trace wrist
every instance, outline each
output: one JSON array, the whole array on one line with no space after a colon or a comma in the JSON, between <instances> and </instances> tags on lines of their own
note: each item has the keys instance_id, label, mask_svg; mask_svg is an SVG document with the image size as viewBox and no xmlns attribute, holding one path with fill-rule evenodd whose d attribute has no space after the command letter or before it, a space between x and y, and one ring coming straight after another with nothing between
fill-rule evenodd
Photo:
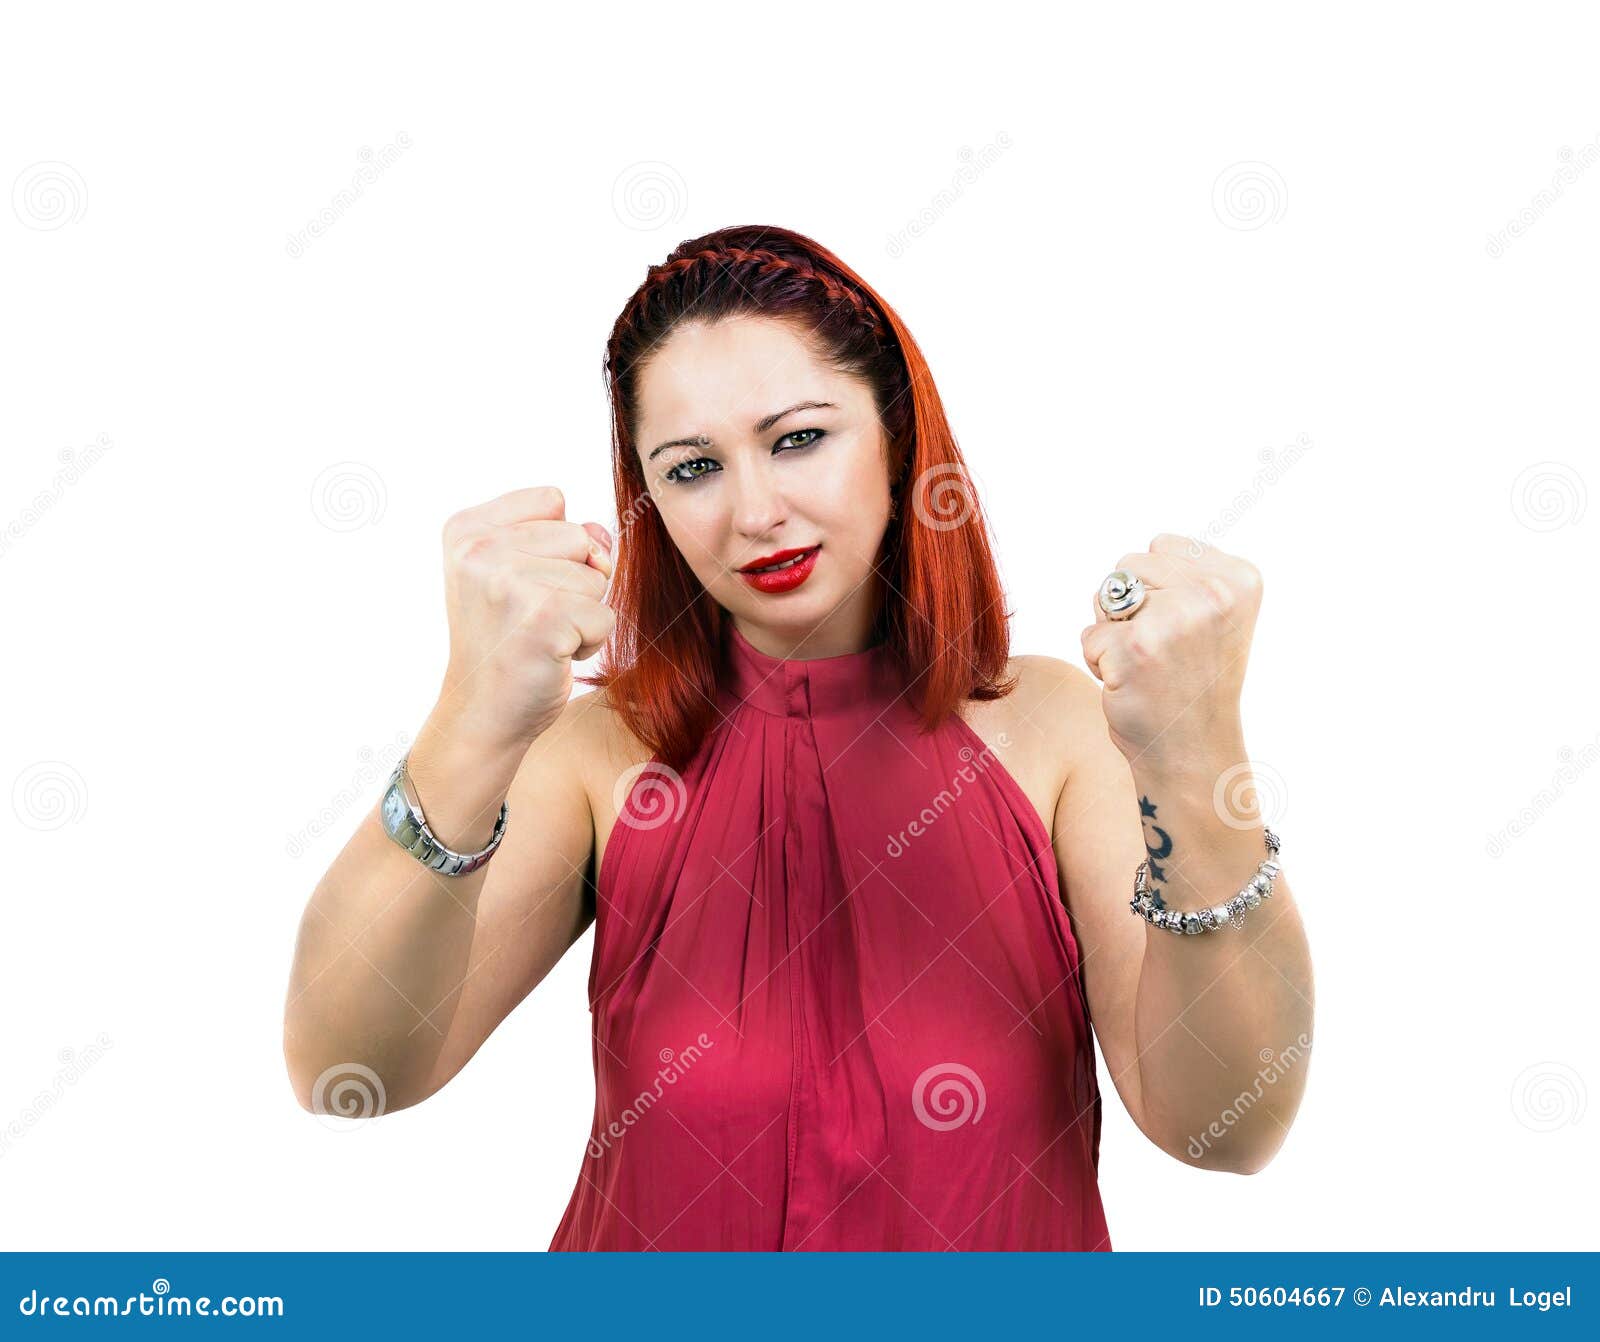
<instances>
[{"instance_id":1,"label":"wrist","mask_svg":"<svg viewBox=\"0 0 1600 1342\"><path fill-rule=\"evenodd\" d=\"M492 839L500 809L526 754L527 745L497 735L478 733L449 715L430 714L407 755L406 771L414 794L430 830L441 843L458 852L476 852Z\"/></svg>"},{"instance_id":2,"label":"wrist","mask_svg":"<svg viewBox=\"0 0 1600 1342\"><path fill-rule=\"evenodd\" d=\"M495 717L472 703L442 697L432 708L419 731L412 753L497 764L507 761L519 763L540 734L537 730L519 734L507 731Z\"/></svg>"},{"instance_id":3,"label":"wrist","mask_svg":"<svg viewBox=\"0 0 1600 1342\"><path fill-rule=\"evenodd\" d=\"M1138 785L1192 793L1198 790L1207 793L1226 777L1230 792L1249 782L1251 766L1241 729L1233 728L1192 744L1181 741L1157 742L1130 761L1130 769Z\"/></svg>"}]
</instances>

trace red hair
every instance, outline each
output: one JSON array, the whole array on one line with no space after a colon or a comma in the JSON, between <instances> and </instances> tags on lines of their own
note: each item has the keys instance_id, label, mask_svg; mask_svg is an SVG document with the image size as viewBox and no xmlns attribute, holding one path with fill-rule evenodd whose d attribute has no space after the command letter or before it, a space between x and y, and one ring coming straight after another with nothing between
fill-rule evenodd
<instances>
[{"instance_id":1,"label":"red hair","mask_svg":"<svg viewBox=\"0 0 1600 1342\"><path fill-rule=\"evenodd\" d=\"M909 331L891 307L840 258L807 237L778 227L728 227L679 244L664 262L651 268L612 326L603 369L612 412L613 470L619 531L609 603L619 616L595 674L577 677L582 683L611 688L610 701L632 732L672 769L683 769L717 720L716 689L723 679L727 614L693 575L654 508L636 448L640 378L652 355L679 325L750 314L792 321L822 360L871 384L888 445L886 466L897 503L875 565L886 595L875 618L871 642L885 642L912 685L908 693L926 730L934 728L965 699L995 700L1015 688L1015 679L1002 681L1009 649L1008 617L980 506L929 369Z\"/></svg>"}]
</instances>

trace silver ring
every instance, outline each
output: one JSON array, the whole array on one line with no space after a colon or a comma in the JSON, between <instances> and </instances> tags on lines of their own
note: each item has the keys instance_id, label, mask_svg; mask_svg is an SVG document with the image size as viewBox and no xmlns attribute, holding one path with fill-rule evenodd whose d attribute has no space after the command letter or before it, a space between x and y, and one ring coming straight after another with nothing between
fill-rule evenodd
<instances>
[{"instance_id":1,"label":"silver ring","mask_svg":"<svg viewBox=\"0 0 1600 1342\"><path fill-rule=\"evenodd\" d=\"M1142 604L1145 598L1146 587L1138 577L1122 570L1115 570L1102 581L1098 596L1100 608L1111 621L1129 619Z\"/></svg>"}]
</instances>

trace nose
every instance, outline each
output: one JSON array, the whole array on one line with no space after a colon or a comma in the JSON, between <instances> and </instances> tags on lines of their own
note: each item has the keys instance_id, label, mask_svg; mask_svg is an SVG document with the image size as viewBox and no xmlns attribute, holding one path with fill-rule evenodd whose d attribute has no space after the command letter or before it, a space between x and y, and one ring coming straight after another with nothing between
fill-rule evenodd
<instances>
[{"instance_id":1,"label":"nose","mask_svg":"<svg viewBox=\"0 0 1600 1342\"><path fill-rule=\"evenodd\" d=\"M766 463L754 466L742 462L736 473L732 524L735 531L741 538L753 541L770 539L780 530L788 512L787 505L770 465Z\"/></svg>"}]
</instances>

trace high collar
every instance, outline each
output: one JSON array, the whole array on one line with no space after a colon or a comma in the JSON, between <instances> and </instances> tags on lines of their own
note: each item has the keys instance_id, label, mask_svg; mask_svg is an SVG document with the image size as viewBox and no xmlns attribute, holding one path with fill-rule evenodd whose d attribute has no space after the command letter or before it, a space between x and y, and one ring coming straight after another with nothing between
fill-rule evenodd
<instances>
[{"instance_id":1,"label":"high collar","mask_svg":"<svg viewBox=\"0 0 1600 1342\"><path fill-rule=\"evenodd\" d=\"M725 642L728 692L739 701L774 715L800 718L837 715L865 710L870 718L903 693L906 682L887 643L880 642L858 652L813 659L775 657L758 650L741 634L730 618L726 624Z\"/></svg>"}]
</instances>

